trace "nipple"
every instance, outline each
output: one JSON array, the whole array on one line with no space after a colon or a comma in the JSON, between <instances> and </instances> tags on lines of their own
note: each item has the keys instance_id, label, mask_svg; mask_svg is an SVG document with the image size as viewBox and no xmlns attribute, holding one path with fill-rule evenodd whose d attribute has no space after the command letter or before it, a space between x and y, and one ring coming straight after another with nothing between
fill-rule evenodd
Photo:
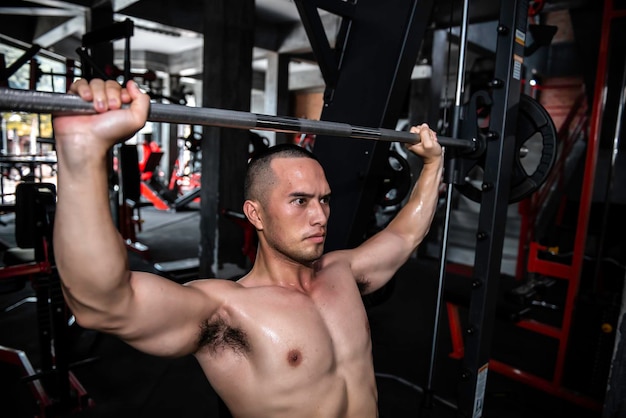
<instances>
[{"instance_id":1,"label":"nipple","mask_svg":"<svg viewBox=\"0 0 626 418\"><path fill-rule=\"evenodd\" d=\"M295 367L299 365L302 361L302 353L297 349L293 349L289 351L287 358L289 364L293 367Z\"/></svg>"}]
</instances>

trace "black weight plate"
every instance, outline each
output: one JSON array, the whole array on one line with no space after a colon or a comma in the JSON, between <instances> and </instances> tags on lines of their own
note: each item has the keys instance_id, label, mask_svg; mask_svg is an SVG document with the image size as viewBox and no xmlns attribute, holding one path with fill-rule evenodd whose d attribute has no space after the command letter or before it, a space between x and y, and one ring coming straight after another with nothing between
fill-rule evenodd
<instances>
[{"instance_id":1,"label":"black weight plate","mask_svg":"<svg viewBox=\"0 0 626 418\"><path fill-rule=\"evenodd\" d=\"M411 184L411 174L410 167L405 158L396 151L390 150L387 163L384 169L379 202L380 206L387 207L397 205L405 198L409 191Z\"/></svg>"},{"instance_id":2,"label":"black weight plate","mask_svg":"<svg viewBox=\"0 0 626 418\"><path fill-rule=\"evenodd\" d=\"M511 175L511 188L509 198L510 203L518 202L528 197L538 189L546 180L556 160L557 148L557 136L556 129L550 116L543 106L529 96L521 95L516 132L516 156L513 171ZM523 161L536 153L532 153L522 156L521 151L526 143L537 139L541 141L542 146L538 161L534 169L529 172L524 166Z\"/></svg>"},{"instance_id":3,"label":"black weight plate","mask_svg":"<svg viewBox=\"0 0 626 418\"><path fill-rule=\"evenodd\" d=\"M547 111L536 100L526 95L521 95L518 108L518 118L516 126L516 150L511 175L511 185L509 197L509 203L514 203L520 201L534 193L546 180L555 161L557 152L557 134L552 120ZM481 202L482 198L482 192L480 188L484 171L485 162L484 155L473 163L466 162L466 184L456 186L462 194L474 201ZM524 155L522 151L527 149L528 153Z\"/></svg>"}]
</instances>

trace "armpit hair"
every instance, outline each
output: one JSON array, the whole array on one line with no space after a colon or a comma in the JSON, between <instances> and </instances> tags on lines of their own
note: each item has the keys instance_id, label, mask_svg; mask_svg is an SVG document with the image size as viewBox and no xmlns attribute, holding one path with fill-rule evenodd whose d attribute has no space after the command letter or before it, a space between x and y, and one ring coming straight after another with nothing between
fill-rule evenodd
<instances>
[{"instance_id":1,"label":"armpit hair","mask_svg":"<svg viewBox=\"0 0 626 418\"><path fill-rule=\"evenodd\" d=\"M366 294L366 293L369 289L371 284L369 280L363 276L360 276L356 278L356 283L360 293L362 295Z\"/></svg>"},{"instance_id":2,"label":"armpit hair","mask_svg":"<svg viewBox=\"0 0 626 418\"><path fill-rule=\"evenodd\" d=\"M201 326L201 330L199 334L198 345L199 348L207 348L210 352L214 354L220 349L230 349L239 354L245 355L251 351L250 343L244 331L238 328L230 327L221 317L214 320L206 320Z\"/></svg>"}]
</instances>

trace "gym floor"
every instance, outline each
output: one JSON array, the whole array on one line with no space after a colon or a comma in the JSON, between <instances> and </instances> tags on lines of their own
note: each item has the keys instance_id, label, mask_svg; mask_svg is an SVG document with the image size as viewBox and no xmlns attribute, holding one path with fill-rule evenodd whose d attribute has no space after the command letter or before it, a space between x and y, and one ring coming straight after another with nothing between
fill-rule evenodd
<instances>
[{"instance_id":1,"label":"gym floor","mask_svg":"<svg viewBox=\"0 0 626 418\"><path fill-rule=\"evenodd\" d=\"M90 360L73 370L93 401L93 406L83 411L60 414L69 417L184 417L223 418L218 412L218 400L192 356L174 359L155 358L136 351L113 337L72 326L72 361ZM420 409L421 391L427 381L437 288L438 260L412 259L397 274L391 294L384 300L368 308L373 342L374 360L379 390L380 417L395 418L426 416L446 418L455 416L453 409L437 401L428 409ZM197 257L199 211L191 209L181 212L162 212L149 207L142 209L143 229L138 235L138 240L150 249L151 263L134 253L129 253L132 268L153 271L153 263ZM588 410L506 378L495 373L489 373L483 416L498 418L537 417L564 417L595 418L601 416L601 412ZM493 356L514 361L540 375L550 373L550 356L546 355L543 343L506 322L498 321L494 335ZM35 367L39 367L37 339L37 321L35 303L26 303L8 312L0 312L0 345L24 350ZM16 369L11 366L0 365L0 416L10 418L34 417L36 407ZM436 365L432 387L436 398L455 402L458 378L459 361L451 358L450 334L444 309L439 335ZM28 285L23 291L0 295L0 309L33 294L32 290ZM3 214L0 237L10 244L13 240L14 218ZM226 266L221 276L232 277L241 272L235 266ZM568 373L574 387L582 383L576 381L576 373Z\"/></svg>"}]
</instances>

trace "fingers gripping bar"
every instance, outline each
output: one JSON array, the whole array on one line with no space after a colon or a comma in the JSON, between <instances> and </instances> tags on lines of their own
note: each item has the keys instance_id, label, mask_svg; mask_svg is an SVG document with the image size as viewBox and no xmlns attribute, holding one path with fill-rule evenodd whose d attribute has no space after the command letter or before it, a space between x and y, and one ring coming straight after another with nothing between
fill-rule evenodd
<instances>
[{"instance_id":1,"label":"fingers gripping bar","mask_svg":"<svg viewBox=\"0 0 626 418\"><path fill-rule=\"evenodd\" d=\"M210 108L194 107L172 104L151 103L148 118L152 122L172 123L211 126L240 129L253 129L289 133L303 133L322 135L414 144L419 142L419 137L413 133L388 129L356 126L345 123L313 120L282 116L276 116L239 111ZM92 103L83 100L76 95L0 88L0 109L7 111L20 111L36 113L48 113L57 115L95 114ZM476 146L475 141L438 136L438 142L443 146L457 148L461 151L473 151Z\"/></svg>"}]
</instances>

